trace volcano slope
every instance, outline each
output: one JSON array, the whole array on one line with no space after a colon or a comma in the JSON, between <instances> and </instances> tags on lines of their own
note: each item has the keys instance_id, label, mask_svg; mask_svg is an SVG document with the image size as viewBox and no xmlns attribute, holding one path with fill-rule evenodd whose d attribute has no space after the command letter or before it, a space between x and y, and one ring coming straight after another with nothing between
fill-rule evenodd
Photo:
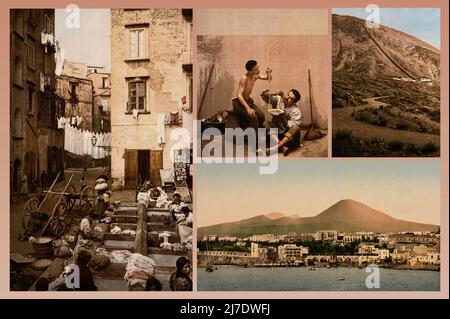
<instances>
[{"instance_id":1,"label":"volcano slope","mask_svg":"<svg viewBox=\"0 0 450 319\"><path fill-rule=\"evenodd\" d=\"M440 51L428 44L408 34L381 25L377 28L368 28L363 19L347 16L333 15L333 79L332 98L333 156L439 156L440 134Z\"/></svg>"}]
</instances>

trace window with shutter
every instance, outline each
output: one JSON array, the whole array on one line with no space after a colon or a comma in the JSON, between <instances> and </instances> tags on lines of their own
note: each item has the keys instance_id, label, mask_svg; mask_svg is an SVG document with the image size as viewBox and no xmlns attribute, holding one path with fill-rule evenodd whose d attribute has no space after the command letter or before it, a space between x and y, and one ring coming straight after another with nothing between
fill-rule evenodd
<instances>
[{"instance_id":1,"label":"window with shutter","mask_svg":"<svg viewBox=\"0 0 450 319\"><path fill-rule=\"evenodd\" d=\"M146 58L147 58L146 41L146 31L145 27L140 29L130 29L129 32L129 58L133 59Z\"/></svg>"}]
</instances>

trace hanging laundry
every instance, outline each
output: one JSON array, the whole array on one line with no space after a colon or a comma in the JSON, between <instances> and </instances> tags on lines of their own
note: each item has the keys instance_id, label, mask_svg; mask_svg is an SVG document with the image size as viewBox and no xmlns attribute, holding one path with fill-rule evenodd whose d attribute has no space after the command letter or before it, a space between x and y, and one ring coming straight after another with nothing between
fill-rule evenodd
<instances>
[{"instance_id":1,"label":"hanging laundry","mask_svg":"<svg viewBox=\"0 0 450 319\"><path fill-rule=\"evenodd\" d=\"M68 137L69 131L68 126L69 126L67 122L66 121L64 128L64 150L67 150L68 152L69 139L69 135Z\"/></svg>"},{"instance_id":2,"label":"hanging laundry","mask_svg":"<svg viewBox=\"0 0 450 319\"><path fill-rule=\"evenodd\" d=\"M99 146L104 146L103 135L103 133L99 133L99 137L98 142L97 142ZM99 147L99 158L103 158L105 157L104 155L104 151L103 147Z\"/></svg>"},{"instance_id":3,"label":"hanging laundry","mask_svg":"<svg viewBox=\"0 0 450 319\"><path fill-rule=\"evenodd\" d=\"M193 116L192 112L187 112L183 111L183 118L182 120L183 124L183 128L187 130L189 132L190 140L191 141L193 141ZM190 147L190 145L182 145L185 147Z\"/></svg>"},{"instance_id":4,"label":"hanging laundry","mask_svg":"<svg viewBox=\"0 0 450 319\"><path fill-rule=\"evenodd\" d=\"M46 44L47 40L47 34L43 32L41 32L41 44Z\"/></svg>"},{"instance_id":5,"label":"hanging laundry","mask_svg":"<svg viewBox=\"0 0 450 319\"><path fill-rule=\"evenodd\" d=\"M74 154L86 156L86 155L90 156L95 159L101 159L105 157L110 154L103 148L98 146L111 146L111 133L94 133L87 130L77 128L71 125L73 118L68 120L61 117L57 125L63 126L64 130L64 150L65 150ZM97 141L95 148L92 144L92 138L94 135ZM64 122L64 125L61 124Z\"/></svg>"},{"instance_id":6,"label":"hanging laundry","mask_svg":"<svg viewBox=\"0 0 450 319\"><path fill-rule=\"evenodd\" d=\"M160 113L158 116L157 129L157 134L158 144L160 145L165 143L166 142L165 137L165 115L164 113Z\"/></svg>"},{"instance_id":7,"label":"hanging laundry","mask_svg":"<svg viewBox=\"0 0 450 319\"><path fill-rule=\"evenodd\" d=\"M86 155L84 151L85 149L85 134L86 136L85 132L87 132L83 129L79 130L81 131L80 147L81 151L81 155Z\"/></svg>"},{"instance_id":8,"label":"hanging laundry","mask_svg":"<svg viewBox=\"0 0 450 319\"><path fill-rule=\"evenodd\" d=\"M93 155L95 148L92 144L92 142L90 142L89 145L88 152L91 157L93 157ZM94 133L93 132L89 132L89 140L91 141L94 136Z\"/></svg>"},{"instance_id":9,"label":"hanging laundry","mask_svg":"<svg viewBox=\"0 0 450 319\"><path fill-rule=\"evenodd\" d=\"M138 111L135 107L132 112L134 120L135 119L139 118L138 117L139 112Z\"/></svg>"},{"instance_id":10,"label":"hanging laundry","mask_svg":"<svg viewBox=\"0 0 450 319\"><path fill-rule=\"evenodd\" d=\"M84 138L84 146L83 153L86 155L90 155L90 144L92 143L90 137L90 133L89 131L85 131Z\"/></svg>"},{"instance_id":11,"label":"hanging laundry","mask_svg":"<svg viewBox=\"0 0 450 319\"><path fill-rule=\"evenodd\" d=\"M107 112L108 110L108 100L106 99L102 99L101 104L103 111L103 112Z\"/></svg>"},{"instance_id":12,"label":"hanging laundry","mask_svg":"<svg viewBox=\"0 0 450 319\"><path fill-rule=\"evenodd\" d=\"M63 129L64 127L63 118L61 117L57 119L57 128L59 129Z\"/></svg>"},{"instance_id":13,"label":"hanging laundry","mask_svg":"<svg viewBox=\"0 0 450 319\"><path fill-rule=\"evenodd\" d=\"M107 134L107 146L110 147L111 147L111 134L109 131Z\"/></svg>"},{"instance_id":14,"label":"hanging laundry","mask_svg":"<svg viewBox=\"0 0 450 319\"><path fill-rule=\"evenodd\" d=\"M87 155L87 140L86 142L87 131L83 130L82 131L82 155Z\"/></svg>"},{"instance_id":15,"label":"hanging laundry","mask_svg":"<svg viewBox=\"0 0 450 319\"><path fill-rule=\"evenodd\" d=\"M44 74L40 73L40 91L43 92L44 92L45 88L45 78Z\"/></svg>"},{"instance_id":16,"label":"hanging laundry","mask_svg":"<svg viewBox=\"0 0 450 319\"><path fill-rule=\"evenodd\" d=\"M98 140L99 142L99 135L96 133L92 134L94 135L97 141L96 145L94 148L93 156L91 156L95 159L99 159L100 157L99 151L99 147L96 147L97 146L99 145Z\"/></svg>"},{"instance_id":17,"label":"hanging laundry","mask_svg":"<svg viewBox=\"0 0 450 319\"><path fill-rule=\"evenodd\" d=\"M47 41L45 42L48 42L53 45L54 43L54 39L53 34L49 33L51 34L47 34L47 39L46 39Z\"/></svg>"},{"instance_id":18,"label":"hanging laundry","mask_svg":"<svg viewBox=\"0 0 450 319\"><path fill-rule=\"evenodd\" d=\"M75 133L76 138L75 136L75 141L77 141L77 143L75 143L75 149L74 153L78 155L81 155L80 148L80 142L79 144L81 132L78 130L76 130L75 132L76 134Z\"/></svg>"},{"instance_id":19,"label":"hanging laundry","mask_svg":"<svg viewBox=\"0 0 450 319\"><path fill-rule=\"evenodd\" d=\"M80 129L79 131L78 129L78 139L79 143L78 148L78 155L83 155L83 147L84 139L83 141L84 130Z\"/></svg>"}]
</instances>

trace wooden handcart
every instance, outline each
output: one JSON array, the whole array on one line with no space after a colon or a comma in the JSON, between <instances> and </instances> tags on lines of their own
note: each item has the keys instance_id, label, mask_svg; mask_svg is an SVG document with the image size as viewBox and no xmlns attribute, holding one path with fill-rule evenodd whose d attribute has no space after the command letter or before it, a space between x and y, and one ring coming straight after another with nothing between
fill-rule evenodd
<instances>
[{"instance_id":1,"label":"wooden handcart","mask_svg":"<svg viewBox=\"0 0 450 319\"><path fill-rule=\"evenodd\" d=\"M85 186L81 191L81 193L77 193L75 186L71 182L73 178L72 174L62 192L53 191L53 189L60 175L59 172L49 189L43 192L44 196L42 202L37 198L29 199L26 203L23 211L22 224L25 230L27 228L33 213L38 212L46 214L48 218L47 222L37 236L42 236L49 226L49 228L52 234L58 237L62 235L66 229L65 215L74 208L77 200L79 201L79 207L88 214L92 209L94 205L96 194L95 189L91 186Z\"/></svg>"}]
</instances>

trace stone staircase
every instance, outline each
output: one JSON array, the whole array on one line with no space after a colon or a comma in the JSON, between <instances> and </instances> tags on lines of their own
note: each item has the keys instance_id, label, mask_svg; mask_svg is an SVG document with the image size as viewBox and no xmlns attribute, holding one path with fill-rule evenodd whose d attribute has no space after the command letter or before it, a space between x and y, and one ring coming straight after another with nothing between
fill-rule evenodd
<instances>
[{"instance_id":1,"label":"stone staircase","mask_svg":"<svg viewBox=\"0 0 450 319\"><path fill-rule=\"evenodd\" d=\"M171 215L168 210L159 208L153 208L147 209L142 205L135 203L123 203L114 212L112 222L104 234L102 247L109 251L116 250L125 250L146 255L153 259L156 264L154 271L154 276L161 282L163 291L170 291L169 280L170 276L176 269L176 262L179 257L187 257L188 251L175 251L161 248L160 244L165 240L158 235L164 232L170 233L170 237L168 239L169 243L180 243L180 238L177 232L176 225L172 220ZM95 280L100 290L128 290L124 278L126 264L112 264L100 271L93 271ZM109 230L118 225L122 231L128 229L136 231L136 236L111 234Z\"/></svg>"}]
</instances>

